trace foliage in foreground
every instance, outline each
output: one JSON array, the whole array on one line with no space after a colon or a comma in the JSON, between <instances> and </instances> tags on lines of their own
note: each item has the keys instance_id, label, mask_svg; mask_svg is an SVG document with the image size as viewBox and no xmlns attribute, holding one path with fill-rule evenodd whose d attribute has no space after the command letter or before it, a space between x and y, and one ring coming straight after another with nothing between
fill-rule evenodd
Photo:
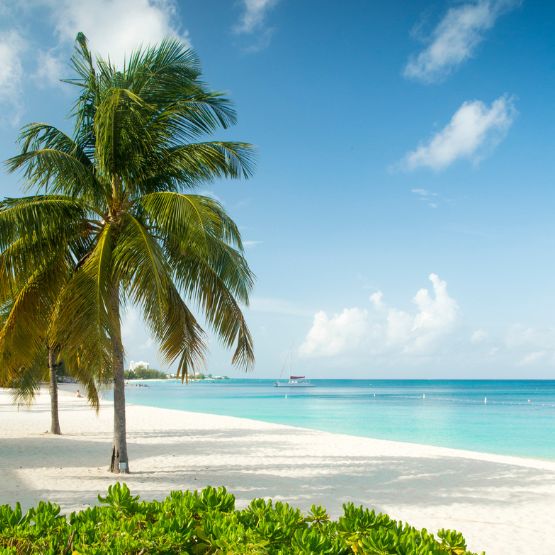
<instances>
[{"instance_id":1,"label":"foliage in foreground","mask_svg":"<svg viewBox=\"0 0 555 555\"><path fill-rule=\"evenodd\" d=\"M132 496L126 484L117 483L109 487L107 497L99 497L100 505L66 516L60 514L59 506L45 501L23 514L19 502L14 509L8 505L0 506L0 554L49 554L98 555L108 553L129 554L150 553L171 554L180 553L203 554L213 553L244 554L348 554L402 555L471 555L461 534L453 531L441 530L436 537L430 533L393 520L387 516L350 503L344 504L344 514L336 521L331 521L323 507L313 506L306 516L300 510L278 501L255 499L243 510L235 510L235 497L223 488L208 487L201 491L173 491L164 501L139 501L138 496Z\"/></svg>"}]
</instances>

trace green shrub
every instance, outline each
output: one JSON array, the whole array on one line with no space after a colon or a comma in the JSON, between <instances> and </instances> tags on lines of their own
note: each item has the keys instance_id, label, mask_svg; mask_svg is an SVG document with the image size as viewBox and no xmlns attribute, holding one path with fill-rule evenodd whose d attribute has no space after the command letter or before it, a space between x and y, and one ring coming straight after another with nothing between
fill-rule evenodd
<instances>
[{"instance_id":1,"label":"green shrub","mask_svg":"<svg viewBox=\"0 0 555 555\"><path fill-rule=\"evenodd\" d=\"M223 488L208 487L200 491L174 491L163 501L140 501L138 496L133 496L125 483L109 486L106 497L98 496L100 505L66 516L60 515L60 506L42 501L24 514L19 503L13 508L8 505L0 506L0 554L42 554L102 555L107 553L128 554L207 554L260 555L264 554L287 555L363 554L376 555L471 555L461 534L451 530L440 530L437 536L391 519L387 516L349 503L344 505L344 514L336 521L331 520L323 507L313 506L307 515L285 503L255 498L244 510L235 510L235 497Z\"/></svg>"}]
</instances>

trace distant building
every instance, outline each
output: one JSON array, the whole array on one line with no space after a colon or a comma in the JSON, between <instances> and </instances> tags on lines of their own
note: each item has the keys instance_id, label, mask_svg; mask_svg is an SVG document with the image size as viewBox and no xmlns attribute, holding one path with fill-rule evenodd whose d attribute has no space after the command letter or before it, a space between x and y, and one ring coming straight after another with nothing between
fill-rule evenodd
<instances>
[{"instance_id":1,"label":"distant building","mask_svg":"<svg viewBox=\"0 0 555 555\"><path fill-rule=\"evenodd\" d=\"M150 366L149 362L143 361L130 361L129 369L132 371L139 370L148 370Z\"/></svg>"}]
</instances>

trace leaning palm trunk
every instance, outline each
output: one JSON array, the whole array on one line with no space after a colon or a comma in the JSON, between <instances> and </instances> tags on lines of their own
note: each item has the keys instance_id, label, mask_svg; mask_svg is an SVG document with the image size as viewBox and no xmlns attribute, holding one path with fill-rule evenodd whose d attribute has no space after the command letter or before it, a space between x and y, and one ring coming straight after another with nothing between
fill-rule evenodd
<instances>
[{"instance_id":1,"label":"leaning palm trunk","mask_svg":"<svg viewBox=\"0 0 555 555\"><path fill-rule=\"evenodd\" d=\"M129 473L126 437L126 418L125 395L124 366L124 351L121 337L119 292L119 287L115 286L111 295L111 309L113 321L112 338L113 380L114 431L110 471L116 473Z\"/></svg>"},{"instance_id":2,"label":"leaning palm trunk","mask_svg":"<svg viewBox=\"0 0 555 555\"><path fill-rule=\"evenodd\" d=\"M54 348L48 348L48 363L50 387L49 388L51 404L51 422L50 433L57 435L61 435L61 431L59 421L58 398L58 388L56 372L57 367L56 354Z\"/></svg>"}]
</instances>

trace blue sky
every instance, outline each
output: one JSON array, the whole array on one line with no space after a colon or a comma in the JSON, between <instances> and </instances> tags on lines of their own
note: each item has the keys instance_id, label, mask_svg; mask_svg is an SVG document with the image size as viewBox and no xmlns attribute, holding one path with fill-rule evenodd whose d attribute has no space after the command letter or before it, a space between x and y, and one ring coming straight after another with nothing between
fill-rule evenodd
<instances>
[{"instance_id":1,"label":"blue sky","mask_svg":"<svg viewBox=\"0 0 555 555\"><path fill-rule=\"evenodd\" d=\"M119 61L134 46L174 35L189 43L201 56L206 82L232 96L239 114L239 125L219 136L253 142L258 150L257 172L250 181L212 183L204 190L220 199L242 228L250 264L258 277L248 317L255 339L257 362L253 377L275 377L291 350L296 371L315 377L552 377L555 366L554 207L555 87L555 5L531 0L402 1L240 0L236 1L102 0L87 3L47 0L0 0L0 159L13 155L19 125L40 119L65 127L73 90L56 79L68 75L67 63L76 31L85 31L94 49ZM132 306L124 323L128 359L159 363L155 347ZM239 376L230 366L230 356L213 341L208 371ZM20 195L18 178L1 173L2 195Z\"/></svg>"}]
</instances>

